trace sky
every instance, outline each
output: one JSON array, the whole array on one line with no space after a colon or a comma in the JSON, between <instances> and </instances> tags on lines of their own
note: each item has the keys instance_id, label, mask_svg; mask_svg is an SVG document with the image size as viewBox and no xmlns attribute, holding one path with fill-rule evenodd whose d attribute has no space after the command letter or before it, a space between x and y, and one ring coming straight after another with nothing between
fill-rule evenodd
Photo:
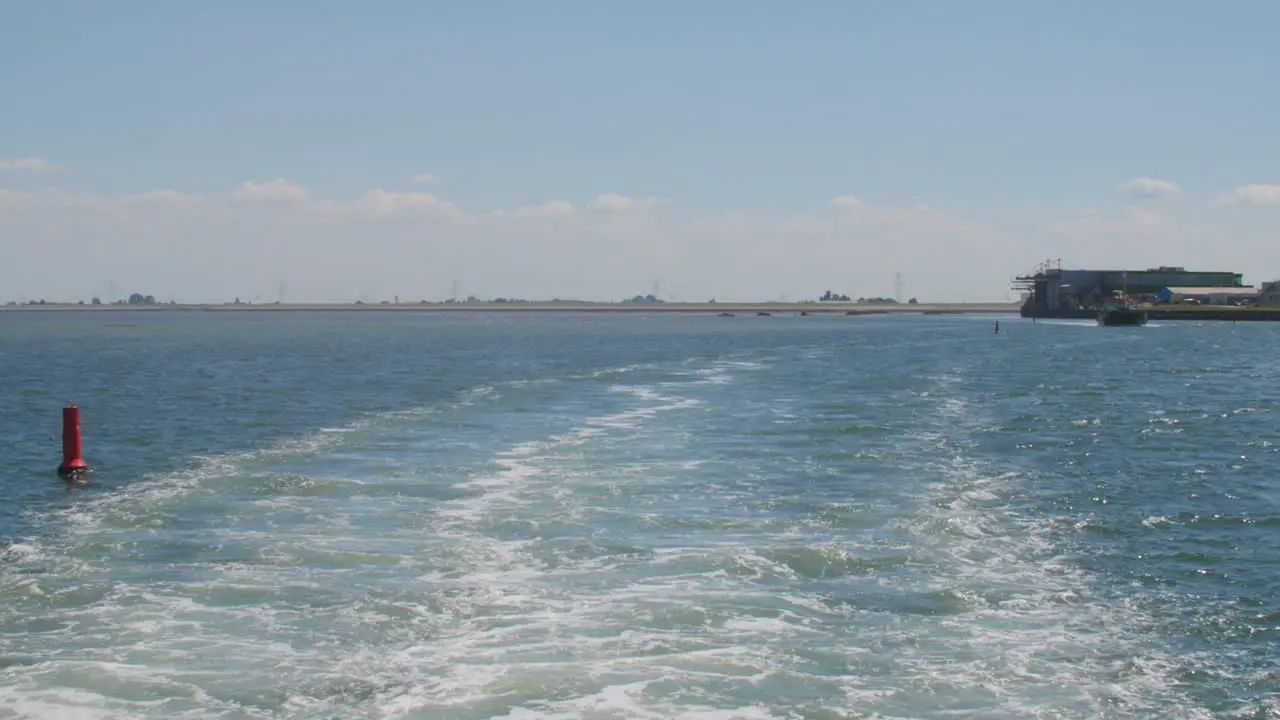
<instances>
[{"instance_id":1,"label":"sky","mask_svg":"<svg viewBox=\"0 0 1280 720\"><path fill-rule=\"evenodd\" d=\"M1249 284L1280 278L1279 42L1280 4L1264 0L1035 3L1014 0L582 1L477 0L473 2L288 0L203 2L44 0L0 9L0 301L115 299L136 292L181 302L442 300L452 295L613 300L656 291L668 300L800 300L831 290L857 297L895 295L942 302L1016 300L1009 281L1046 258L1070 267L1183 267L1243 272Z\"/></svg>"}]
</instances>

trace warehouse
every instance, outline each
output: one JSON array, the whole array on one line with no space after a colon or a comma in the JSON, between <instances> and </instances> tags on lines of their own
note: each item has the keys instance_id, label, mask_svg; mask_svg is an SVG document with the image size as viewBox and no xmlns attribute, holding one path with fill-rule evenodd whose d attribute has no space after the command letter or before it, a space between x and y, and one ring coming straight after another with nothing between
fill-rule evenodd
<instances>
[{"instance_id":1,"label":"warehouse","mask_svg":"<svg viewBox=\"0 0 1280 720\"><path fill-rule=\"evenodd\" d=\"M1034 269L1015 278L1013 287L1023 293L1022 317L1094 317L1098 305L1118 292L1142 302L1160 302L1160 293L1172 289L1212 289L1219 297L1241 290L1246 295L1256 296L1257 290L1244 287L1242 274L1233 272L1188 270L1180 266L1161 266L1140 270L1107 270L1063 269L1060 262L1046 261Z\"/></svg>"},{"instance_id":2,"label":"warehouse","mask_svg":"<svg viewBox=\"0 0 1280 720\"><path fill-rule=\"evenodd\" d=\"M1186 303L1196 303L1214 305L1227 305L1250 304L1256 302L1259 294L1258 289L1250 286L1229 287L1195 286L1164 287L1155 294L1158 302L1175 304Z\"/></svg>"}]
</instances>

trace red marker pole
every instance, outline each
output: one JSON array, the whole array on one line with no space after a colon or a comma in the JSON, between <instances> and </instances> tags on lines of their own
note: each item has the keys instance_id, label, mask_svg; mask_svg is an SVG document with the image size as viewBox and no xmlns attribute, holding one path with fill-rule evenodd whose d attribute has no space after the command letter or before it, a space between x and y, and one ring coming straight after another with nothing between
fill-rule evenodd
<instances>
[{"instance_id":1,"label":"red marker pole","mask_svg":"<svg viewBox=\"0 0 1280 720\"><path fill-rule=\"evenodd\" d=\"M78 407L73 405L63 407L63 460L58 469L58 474L65 478L77 478L88 472L88 467L82 457Z\"/></svg>"}]
</instances>

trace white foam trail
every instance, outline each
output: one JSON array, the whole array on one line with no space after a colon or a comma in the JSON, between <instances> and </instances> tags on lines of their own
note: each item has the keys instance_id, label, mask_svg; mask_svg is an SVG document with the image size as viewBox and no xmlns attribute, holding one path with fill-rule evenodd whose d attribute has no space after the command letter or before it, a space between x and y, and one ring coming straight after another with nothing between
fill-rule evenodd
<instances>
[{"instance_id":1,"label":"white foam trail","mask_svg":"<svg viewBox=\"0 0 1280 720\"><path fill-rule=\"evenodd\" d=\"M444 608L454 625L451 630L388 655L357 658L342 667L342 675L372 683L379 678L406 678L371 699L374 714L390 717L413 712L442 712L447 708L480 707L505 694L541 693L540 676L561 684L576 674L574 656L612 654L607 648L618 645L617 632L609 632L618 603L607 588L598 593L574 592L572 582L609 569L607 561L589 559L563 567L548 566L546 558L530 552L541 529L537 521L516 521L516 537L493 532L521 516L574 518L572 493L561 492L576 479L568 473L574 456L564 454L587 442L624 441L660 414L696 407L697 399L662 394L650 385L614 385L608 391L632 396L643 405L588 418L575 431L513 446L492 458L499 470L466 479L457 486L471 495L436 506L429 526L432 535L449 539L452 549L448 566L426 578L435 588L431 594L449 598ZM713 713L706 717L766 717L754 711L728 715L694 705L647 710L632 693L648 682L616 683L605 676L613 674L607 661L587 670L575 684L584 684L582 696L568 702L535 702L494 717L558 717L565 713L623 711L645 717L685 717L690 712ZM309 710L332 707L297 695L290 701ZM560 506L560 513L529 511L550 503Z\"/></svg>"},{"instance_id":2,"label":"white foam trail","mask_svg":"<svg viewBox=\"0 0 1280 720\"><path fill-rule=\"evenodd\" d=\"M973 435L990 424L959 394L959 377L940 379L932 431L920 434L919 441L936 451L937 459L925 459L920 468L939 480L921 504L922 514L903 528L940 560L937 573L897 589L930 594L964 610L921 622L919 630L901 638L895 662L909 679L960 696L1000 698L1009 713L987 711L986 717L1105 717L1123 707L1127 713L1149 713L1177 706L1181 717L1209 717L1178 690L1177 659L1160 650L1144 632L1154 621L1131 603L1119 604L1094 592L1098 581L1070 560L1068 549L1074 523L1070 517L1022 517L1009 501L1036 479L1016 470L1003 470L972 457L966 449ZM1149 662L1120 667L1124 658L1145 657Z\"/></svg>"}]
</instances>

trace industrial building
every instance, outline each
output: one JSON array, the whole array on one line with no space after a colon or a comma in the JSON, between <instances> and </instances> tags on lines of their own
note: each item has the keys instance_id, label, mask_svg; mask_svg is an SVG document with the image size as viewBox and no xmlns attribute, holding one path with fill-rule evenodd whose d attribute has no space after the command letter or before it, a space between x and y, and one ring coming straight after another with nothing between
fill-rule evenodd
<instances>
[{"instance_id":1,"label":"industrial building","mask_svg":"<svg viewBox=\"0 0 1280 720\"><path fill-rule=\"evenodd\" d=\"M1210 271L1191 271L1182 267L1162 266L1145 270L1097 270L1063 269L1060 261L1046 261L1033 270L1015 278L1013 288L1024 293L1024 301L1021 313L1024 317L1092 317L1103 300L1120 291L1139 301L1162 302L1160 296L1171 288L1222 289L1244 289L1242 273ZM1228 290L1227 294L1239 290Z\"/></svg>"},{"instance_id":2,"label":"industrial building","mask_svg":"<svg viewBox=\"0 0 1280 720\"><path fill-rule=\"evenodd\" d=\"M1167 287L1157 292L1156 297L1157 302L1174 304L1185 303L1198 303L1214 305L1228 305L1251 304L1257 301L1259 294L1259 289L1249 286L1239 287Z\"/></svg>"},{"instance_id":3,"label":"industrial building","mask_svg":"<svg viewBox=\"0 0 1280 720\"><path fill-rule=\"evenodd\" d=\"M1270 307L1280 306L1280 281L1267 281L1262 284L1255 304L1259 306Z\"/></svg>"}]
</instances>

